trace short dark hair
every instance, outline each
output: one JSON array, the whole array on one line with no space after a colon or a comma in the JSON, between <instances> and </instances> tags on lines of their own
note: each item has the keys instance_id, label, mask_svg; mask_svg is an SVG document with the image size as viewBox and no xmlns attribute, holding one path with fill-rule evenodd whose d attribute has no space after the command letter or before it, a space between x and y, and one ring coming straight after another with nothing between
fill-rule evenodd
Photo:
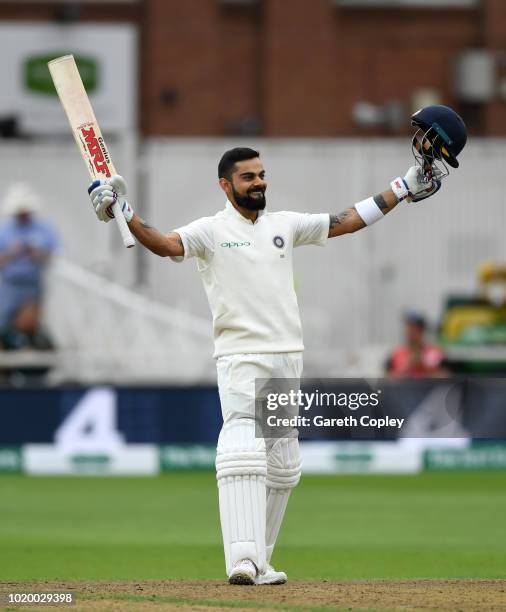
<instances>
[{"instance_id":1,"label":"short dark hair","mask_svg":"<svg viewBox=\"0 0 506 612\"><path fill-rule=\"evenodd\" d=\"M252 159L260 156L259 152L250 148L242 147L236 147L224 153L218 165L218 177L230 180L232 174L235 166L236 162Z\"/></svg>"},{"instance_id":2,"label":"short dark hair","mask_svg":"<svg viewBox=\"0 0 506 612\"><path fill-rule=\"evenodd\" d=\"M408 311L404 313L404 319L405 323L411 324L416 326L423 331L427 328L427 322L424 316L420 312L414 311Z\"/></svg>"}]
</instances>

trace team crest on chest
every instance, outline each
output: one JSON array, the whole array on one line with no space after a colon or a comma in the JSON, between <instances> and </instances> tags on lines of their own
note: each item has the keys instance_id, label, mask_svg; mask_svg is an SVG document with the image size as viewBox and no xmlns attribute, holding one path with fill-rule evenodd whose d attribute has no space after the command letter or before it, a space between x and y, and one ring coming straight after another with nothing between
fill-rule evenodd
<instances>
[{"instance_id":1,"label":"team crest on chest","mask_svg":"<svg viewBox=\"0 0 506 612\"><path fill-rule=\"evenodd\" d=\"M285 245L285 241L283 237L278 235L276 235L273 239L273 243L277 248L282 249Z\"/></svg>"}]
</instances>

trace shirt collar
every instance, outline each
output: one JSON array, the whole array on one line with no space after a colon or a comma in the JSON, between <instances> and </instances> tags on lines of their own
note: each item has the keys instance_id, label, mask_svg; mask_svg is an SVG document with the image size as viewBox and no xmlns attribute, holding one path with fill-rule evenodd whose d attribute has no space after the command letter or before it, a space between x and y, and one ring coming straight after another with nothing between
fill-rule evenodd
<instances>
[{"instance_id":1,"label":"shirt collar","mask_svg":"<svg viewBox=\"0 0 506 612\"><path fill-rule=\"evenodd\" d=\"M249 224L250 220L244 217L234 206L231 202L227 199L225 206L225 210L230 214L234 214L240 218L243 221ZM258 222L258 219L265 213L265 209L263 210L259 210L258 213L258 217L256 222Z\"/></svg>"}]
</instances>

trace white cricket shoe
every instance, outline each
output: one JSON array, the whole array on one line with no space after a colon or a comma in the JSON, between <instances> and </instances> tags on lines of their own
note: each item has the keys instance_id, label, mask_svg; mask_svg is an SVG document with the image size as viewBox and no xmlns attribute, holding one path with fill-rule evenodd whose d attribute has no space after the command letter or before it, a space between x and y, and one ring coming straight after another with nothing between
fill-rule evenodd
<instances>
[{"instance_id":1,"label":"white cricket shoe","mask_svg":"<svg viewBox=\"0 0 506 612\"><path fill-rule=\"evenodd\" d=\"M235 564L229 576L229 584L240 585L254 585L257 575L257 569L254 563L248 559L243 559Z\"/></svg>"},{"instance_id":2,"label":"white cricket shoe","mask_svg":"<svg viewBox=\"0 0 506 612\"><path fill-rule=\"evenodd\" d=\"M271 565L267 565L266 571L263 573L258 573L256 577L255 584L258 585L274 585L285 584L287 581L287 577L286 573L280 571L276 571Z\"/></svg>"}]
</instances>

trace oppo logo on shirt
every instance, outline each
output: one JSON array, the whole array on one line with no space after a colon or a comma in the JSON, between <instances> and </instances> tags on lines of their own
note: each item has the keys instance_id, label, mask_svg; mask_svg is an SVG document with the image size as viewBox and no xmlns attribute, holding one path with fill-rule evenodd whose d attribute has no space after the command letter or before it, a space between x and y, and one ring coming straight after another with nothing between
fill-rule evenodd
<instances>
[{"instance_id":1,"label":"oppo logo on shirt","mask_svg":"<svg viewBox=\"0 0 506 612\"><path fill-rule=\"evenodd\" d=\"M220 246L224 248L232 248L247 247L251 245L251 243L249 242L222 242Z\"/></svg>"}]
</instances>

